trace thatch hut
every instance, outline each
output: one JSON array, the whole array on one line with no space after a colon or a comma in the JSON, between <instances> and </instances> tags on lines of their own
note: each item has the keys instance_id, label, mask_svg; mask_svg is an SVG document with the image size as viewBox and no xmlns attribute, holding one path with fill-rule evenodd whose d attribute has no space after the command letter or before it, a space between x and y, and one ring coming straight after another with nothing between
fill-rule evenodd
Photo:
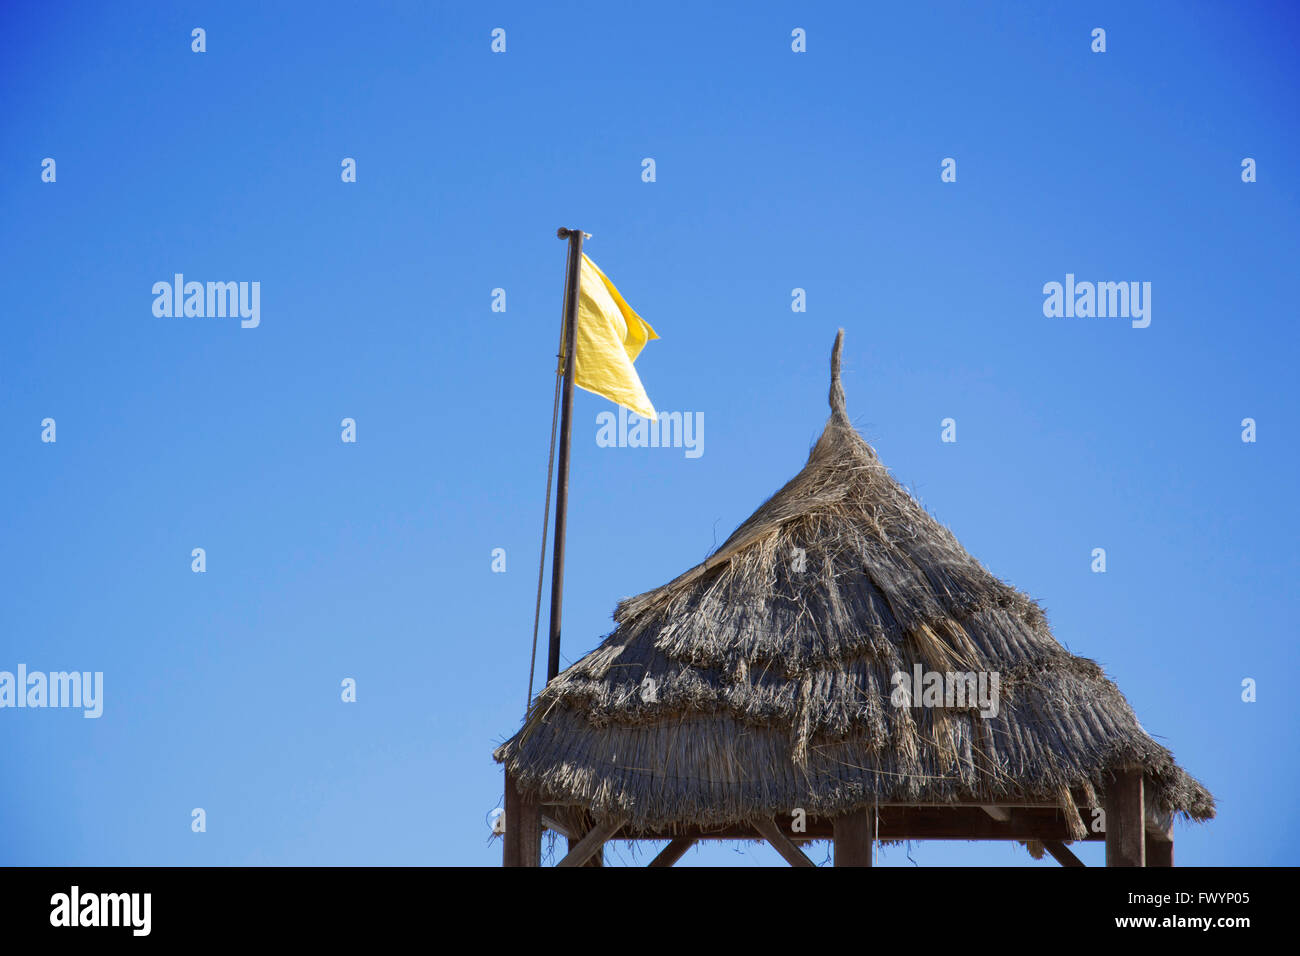
<instances>
[{"instance_id":1,"label":"thatch hut","mask_svg":"<svg viewBox=\"0 0 1300 956\"><path fill-rule=\"evenodd\" d=\"M1057 642L1039 605L990 573L898 484L849 421L840 379L841 330L832 354L831 415L804 468L755 512L707 560L655 590L620 602L610 636L544 687L518 732L495 751L507 774L506 864L538 866L541 829L550 827L570 838L565 865L597 865L606 839L669 839L656 863L670 866L696 839L767 839L794 865L809 864L798 845L814 839L834 839L836 865L870 865L874 841L914 839L1022 840L1039 857L1044 849L1066 865L1079 865L1067 842L1105 839L1107 865L1172 865L1173 816L1202 821L1214 816L1213 796L1145 732L1122 694L1094 661L1071 654Z\"/></svg>"}]
</instances>

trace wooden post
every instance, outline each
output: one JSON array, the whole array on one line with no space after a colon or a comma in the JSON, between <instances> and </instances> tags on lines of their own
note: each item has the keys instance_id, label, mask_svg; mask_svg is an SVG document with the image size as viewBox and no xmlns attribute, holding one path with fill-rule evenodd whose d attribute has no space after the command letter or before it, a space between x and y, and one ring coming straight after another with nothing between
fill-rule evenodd
<instances>
[{"instance_id":1,"label":"wooden post","mask_svg":"<svg viewBox=\"0 0 1300 956\"><path fill-rule=\"evenodd\" d=\"M1146 860L1145 865L1149 867L1173 867L1173 841L1167 842L1155 839L1148 833L1145 839L1145 854Z\"/></svg>"},{"instance_id":2,"label":"wooden post","mask_svg":"<svg viewBox=\"0 0 1300 956\"><path fill-rule=\"evenodd\" d=\"M1173 847L1174 833L1172 812L1157 811L1154 807L1148 806L1144 809L1146 814L1145 843L1146 867L1173 867Z\"/></svg>"},{"instance_id":3,"label":"wooden post","mask_svg":"<svg viewBox=\"0 0 1300 956\"><path fill-rule=\"evenodd\" d=\"M873 807L833 819L833 866L838 867L871 867L873 843L876 837L876 820Z\"/></svg>"},{"instance_id":4,"label":"wooden post","mask_svg":"<svg viewBox=\"0 0 1300 956\"><path fill-rule=\"evenodd\" d=\"M1120 771L1111 782L1104 799L1106 819L1106 867L1145 867L1145 826L1143 774L1140 769Z\"/></svg>"},{"instance_id":5,"label":"wooden post","mask_svg":"<svg viewBox=\"0 0 1300 956\"><path fill-rule=\"evenodd\" d=\"M523 794L518 790L513 775L507 770L505 776L505 830L503 844L503 865L509 867L541 867L541 819L540 806L531 795Z\"/></svg>"},{"instance_id":6,"label":"wooden post","mask_svg":"<svg viewBox=\"0 0 1300 956\"><path fill-rule=\"evenodd\" d=\"M560 228L557 236L570 240L566 281L564 327L564 376L560 426L561 436L558 463L557 495L547 673L548 683L559 674L560 642L570 455L578 306L582 257L583 231Z\"/></svg>"}]
</instances>

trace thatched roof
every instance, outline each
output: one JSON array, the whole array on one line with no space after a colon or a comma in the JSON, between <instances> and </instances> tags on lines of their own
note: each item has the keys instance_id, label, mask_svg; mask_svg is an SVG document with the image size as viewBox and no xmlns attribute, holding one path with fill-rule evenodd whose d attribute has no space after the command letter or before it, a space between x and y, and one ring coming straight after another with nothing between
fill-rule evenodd
<instances>
[{"instance_id":1,"label":"thatched roof","mask_svg":"<svg viewBox=\"0 0 1300 956\"><path fill-rule=\"evenodd\" d=\"M1147 805L1200 820L1214 816L1214 798L1142 729L1127 701L1094 661L1071 654L1056 641L1038 604L992 575L895 481L848 419L839 375L842 330L832 357L831 415L803 470L768 500L710 558L663 586L622 602L615 612L616 629L595 649L548 683L518 733L496 751L522 790L535 792L543 802L584 808L596 817L627 816L632 830L647 832L684 824L725 825L802 808L814 816L832 816L881 802L915 803L1048 801L1069 806L1072 790L1093 804L1115 771L1140 765L1148 775ZM918 662L926 672L991 672L1000 675L998 715L982 717L975 709L894 706L894 673L912 674Z\"/></svg>"}]
</instances>

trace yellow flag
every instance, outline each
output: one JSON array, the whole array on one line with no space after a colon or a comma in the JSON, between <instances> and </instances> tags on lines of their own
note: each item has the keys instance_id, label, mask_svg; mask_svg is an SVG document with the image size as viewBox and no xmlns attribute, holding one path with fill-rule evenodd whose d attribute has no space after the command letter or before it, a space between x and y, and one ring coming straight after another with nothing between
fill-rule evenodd
<instances>
[{"instance_id":1,"label":"yellow flag","mask_svg":"<svg viewBox=\"0 0 1300 956\"><path fill-rule=\"evenodd\" d=\"M633 366L633 362L648 340L657 339L659 335L626 302L617 289L584 252L582 256L579 294L574 381L576 385L610 400L648 419L656 419L656 413Z\"/></svg>"}]
</instances>

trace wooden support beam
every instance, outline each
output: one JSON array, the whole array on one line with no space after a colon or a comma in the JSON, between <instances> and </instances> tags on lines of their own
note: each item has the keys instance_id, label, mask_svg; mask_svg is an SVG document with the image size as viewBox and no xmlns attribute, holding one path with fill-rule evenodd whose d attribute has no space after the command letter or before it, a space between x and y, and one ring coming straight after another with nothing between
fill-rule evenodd
<instances>
[{"instance_id":1,"label":"wooden support beam","mask_svg":"<svg viewBox=\"0 0 1300 956\"><path fill-rule=\"evenodd\" d=\"M774 849L791 865L797 867L814 867L815 865L784 833L773 819L759 817L751 821L753 826Z\"/></svg>"},{"instance_id":2,"label":"wooden support beam","mask_svg":"<svg viewBox=\"0 0 1300 956\"><path fill-rule=\"evenodd\" d=\"M603 867L603 843L581 864L574 864L586 867ZM568 849L570 853L576 849L580 841L570 837L567 840Z\"/></svg>"},{"instance_id":3,"label":"wooden support beam","mask_svg":"<svg viewBox=\"0 0 1300 956\"><path fill-rule=\"evenodd\" d=\"M1009 823L1011 818L1011 813L1010 809L1001 806L985 805L980 808L990 817L998 822Z\"/></svg>"},{"instance_id":4,"label":"wooden support beam","mask_svg":"<svg viewBox=\"0 0 1300 956\"><path fill-rule=\"evenodd\" d=\"M541 819L543 828L554 831L564 837L572 839L573 835L568 827L560 822L550 815L543 813Z\"/></svg>"},{"instance_id":5,"label":"wooden support beam","mask_svg":"<svg viewBox=\"0 0 1300 956\"><path fill-rule=\"evenodd\" d=\"M993 819L978 805L955 806L946 808L886 806L878 807L878 829L875 836L878 841L897 840L1030 840L1072 842L1076 840L1060 807L1010 808L1008 822L1002 823ZM687 836L699 840L753 840L753 826L703 827L684 824L669 831L616 835L616 839L641 839L670 840L678 836ZM834 839L834 820L809 816L807 820L807 831L789 837L793 841L816 841ZM1089 831L1083 839L1102 843L1105 834ZM783 831L788 818L776 818L773 824Z\"/></svg>"},{"instance_id":6,"label":"wooden support beam","mask_svg":"<svg viewBox=\"0 0 1300 956\"><path fill-rule=\"evenodd\" d=\"M604 824L598 824L571 848L568 854L556 865L560 867L582 867L596 853L602 849L604 844L626 821L622 818L617 818Z\"/></svg>"},{"instance_id":7,"label":"wooden support beam","mask_svg":"<svg viewBox=\"0 0 1300 956\"><path fill-rule=\"evenodd\" d=\"M520 792L511 773L507 771L505 775L505 830L503 840L503 865L509 867L541 867L541 809L539 803L529 794Z\"/></svg>"},{"instance_id":8,"label":"wooden support beam","mask_svg":"<svg viewBox=\"0 0 1300 956\"><path fill-rule=\"evenodd\" d=\"M591 832L595 827L595 820L587 811L581 811L576 826L579 833L585 834ZM603 846L599 848L581 865L587 867L603 867ZM575 849L580 841L579 837L571 832L565 832L569 852Z\"/></svg>"},{"instance_id":9,"label":"wooden support beam","mask_svg":"<svg viewBox=\"0 0 1300 956\"><path fill-rule=\"evenodd\" d=\"M1104 800L1106 821L1106 867L1145 867L1145 823L1143 785L1143 774L1140 768L1118 772L1107 789Z\"/></svg>"},{"instance_id":10,"label":"wooden support beam","mask_svg":"<svg viewBox=\"0 0 1300 956\"><path fill-rule=\"evenodd\" d=\"M1064 867L1085 867L1084 863L1061 841L1044 841L1043 845L1047 852Z\"/></svg>"},{"instance_id":11,"label":"wooden support beam","mask_svg":"<svg viewBox=\"0 0 1300 956\"><path fill-rule=\"evenodd\" d=\"M835 867L872 867L872 846L876 838L876 818L873 808L867 808L833 819L833 854Z\"/></svg>"},{"instance_id":12,"label":"wooden support beam","mask_svg":"<svg viewBox=\"0 0 1300 956\"><path fill-rule=\"evenodd\" d=\"M697 841L692 837L678 837L671 840L669 844L648 864L648 868L672 867Z\"/></svg>"}]
</instances>

